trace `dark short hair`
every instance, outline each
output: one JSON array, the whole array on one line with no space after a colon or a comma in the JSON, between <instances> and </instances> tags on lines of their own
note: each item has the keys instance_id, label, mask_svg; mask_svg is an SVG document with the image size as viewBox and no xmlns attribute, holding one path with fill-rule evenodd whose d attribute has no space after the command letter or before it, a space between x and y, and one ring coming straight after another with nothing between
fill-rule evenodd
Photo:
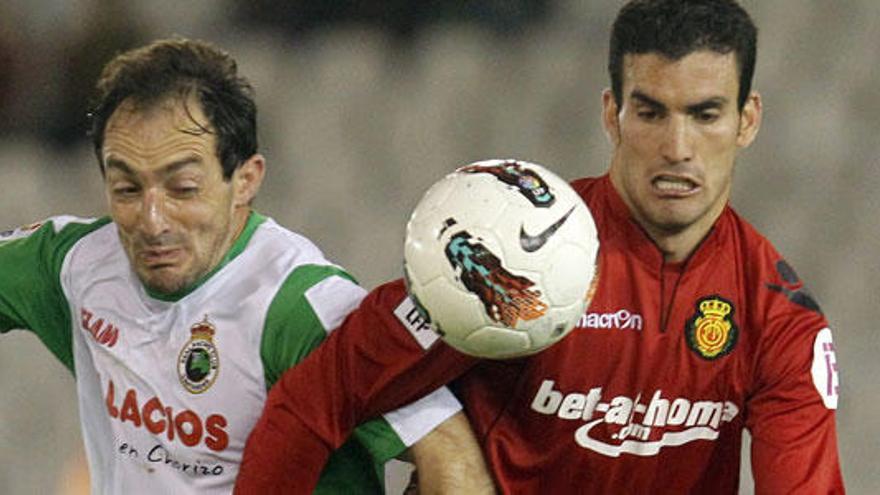
<instances>
[{"instance_id":1,"label":"dark short hair","mask_svg":"<svg viewBox=\"0 0 880 495\"><path fill-rule=\"evenodd\" d=\"M742 109L750 93L756 58L757 29L747 12L735 0L632 0L621 9L613 25L610 43L608 66L613 94L618 107L622 105L623 69L623 59L626 54L658 53L672 60L678 60L695 51L706 49L724 54L734 52L739 72L738 109Z\"/></svg>"},{"instance_id":2,"label":"dark short hair","mask_svg":"<svg viewBox=\"0 0 880 495\"><path fill-rule=\"evenodd\" d=\"M255 153L257 148L256 125L256 107L250 82L238 75L236 61L227 53L206 42L179 38L156 41L148 45L118 55L105 66L96 85L96 101L90 114L92 139L102 174L104 170L102 150L106 124L114 112L125 100L146 107L163 102L170 97L179 97L184 104L190 95L195 95L208 121L206 126L199 125L203 131L216 134L216 152L223 169L223 176L228 180L236 168Z\"/></svg>"}]
</instances>

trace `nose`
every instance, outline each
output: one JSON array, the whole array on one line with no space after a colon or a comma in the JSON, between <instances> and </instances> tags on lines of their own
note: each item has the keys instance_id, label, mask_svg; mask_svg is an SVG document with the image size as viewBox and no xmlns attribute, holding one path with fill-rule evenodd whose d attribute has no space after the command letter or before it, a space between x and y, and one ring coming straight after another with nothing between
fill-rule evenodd
<instances>
[{"instance_id":1,"label":"nose","mask_svg":"<svg viewBox=\"0 0 880 495\"><path fill-rule=\"evenodd\" d=\"M166 200L163 193L152 188L146 190L144 194L141 215L141 229L144 234L149 237L155 237L159 236L167 231L169 226L166 208Z\"/></svg>"},{"instance_id":2,"label":"nose","mask_svg":"<svg viewBox=\"0 0 880 495\"><path fill-rule=\"evenodd\" d=\"M693 149L688 121L686 117L677 115L667 119L661 146L661 153L663 157L668 163L673 164L688 162L693 158Z\"/></svg>"}]
</instances>

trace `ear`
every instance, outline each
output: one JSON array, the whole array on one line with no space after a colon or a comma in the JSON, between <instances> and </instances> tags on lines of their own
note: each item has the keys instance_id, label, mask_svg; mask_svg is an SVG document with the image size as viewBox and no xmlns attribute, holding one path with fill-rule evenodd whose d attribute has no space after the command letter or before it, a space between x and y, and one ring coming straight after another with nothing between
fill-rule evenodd
<instances>
[{"instance_id":1,"label":"ear","mask_svg":"<svg viewBox=\"0 0 880 495\"><path fill-rule=\"evenodd\" d=\"M610 143L616 147L620 141L619 108L616 102L611 88L606 88L602 94L602 102L603 106L602 117L602 121L606 136Z\"/></svg>"},{"instance_id":2,"label":"ear","mask_svg":"<svg viewBox=\"0 0 880 495\"><path fill-rule=\"evenodd\" d=\"M762 102L760 94L756 91L752 91L749 96L741 112L736 143L738 147L744 148L750 145L755 138L759 130L762 118Z\"/></svg>"},{"instance_id":3,"label":"ear","mask_svg":"<svg viewBox=\"0 0 880 495\"><path fill-rule=\"evenodd\" d=\"M263 155L259 154L254 154L234 171L231 181L233 186L234 202L235 207L246 206L250 204L256 196L263 181L265 173L265 159Z\"/></svg>"}]
</instances>

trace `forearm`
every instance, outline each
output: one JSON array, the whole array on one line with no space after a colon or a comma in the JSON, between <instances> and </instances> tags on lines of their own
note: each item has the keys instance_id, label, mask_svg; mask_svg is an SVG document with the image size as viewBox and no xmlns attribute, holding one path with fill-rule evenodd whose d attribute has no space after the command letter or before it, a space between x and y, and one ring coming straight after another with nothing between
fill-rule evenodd
<instances>
[{"instance_id":1,"label":"forearm","mask_svg":"<svg viewBox=\"0 0 880 495\"><path fill-rule=\"evenodd\" d=\"M476 438L465 414L461 412L452 417L411 447L410 451L415 464L420 495L457 494L461 493L474 494L495 494L495 487Z\"/></svg>"}]
</instances>

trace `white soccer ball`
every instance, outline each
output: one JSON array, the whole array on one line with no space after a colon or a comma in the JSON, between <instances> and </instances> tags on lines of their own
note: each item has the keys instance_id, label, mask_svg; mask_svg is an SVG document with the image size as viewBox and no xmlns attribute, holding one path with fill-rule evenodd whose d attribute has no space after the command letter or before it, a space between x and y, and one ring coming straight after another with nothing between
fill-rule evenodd
<instances>
[{"instance_id":1,"label":"white soccer ball","mask_svg":"<svg viewBox=\"0 0 880 495\"><path fill-rule=\"evenodd\" d=\"M485 358L512 358L536 353L560 340L572 330L586 309L595 275L599 243L592 216L583 201L565 181L541 166L517 160L487 160L459 168L433 185L418 203L407 225L405 247L405 274L410 294L419 309L446 342L464 353Z\"/></svg>"}]
</instances>

